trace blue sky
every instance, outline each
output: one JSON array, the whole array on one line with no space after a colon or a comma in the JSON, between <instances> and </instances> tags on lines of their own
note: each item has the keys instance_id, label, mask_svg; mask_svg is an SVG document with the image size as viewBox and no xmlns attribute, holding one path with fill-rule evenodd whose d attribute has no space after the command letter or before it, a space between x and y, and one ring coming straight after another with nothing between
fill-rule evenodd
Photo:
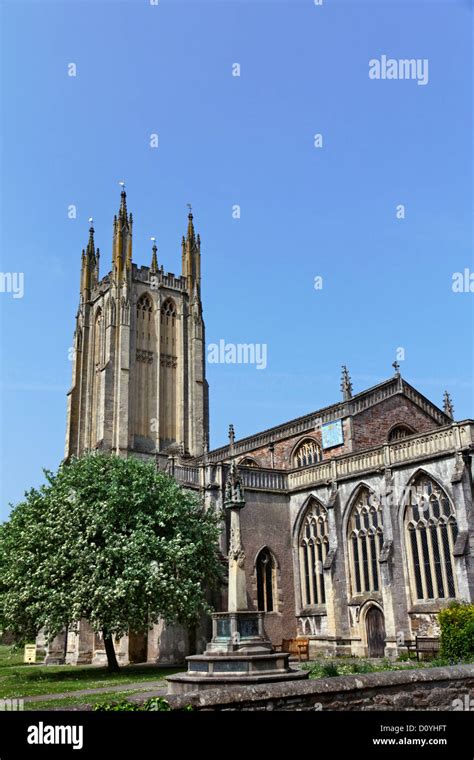
<instances>
[{"instance_id":1,"label":"blue sky","mask_svg":"<svg viewBox=\"0 0 474 760\"><path fill-rule=\"evenodd\" d=\"M250 365L209 365L212 447L225 443L229 421L241 437L339 400L340 364L349 365L355 392L390 377L397 347L405 348L402 376L439 405L445 388L451 390L457 419L472 417L472 293L452 293L452 273L474 267L472 259L472 3L467 0L412 2L290 2L147 2L2 2L2 103L1 272L24 272L24 298L0 292L1 345L0 370L1 424L0 520L8 515L8 502L18 502L25 489L42 481L42 467L56 468L63 455L67 392L72 371L68 356L77 308L81 249L87 244L88 217L94 217L103 275L110 269L112 220L119 203L118 180L126 179L129 209L134 213L134 262L150 263L150 235L157 236L159 260L168 271L180 272L180 238L186 228L187 202L192 201L196 227L202 236L203 298L208 341L267 343L268 367L261 371ZM412 80L370 80L368 60L381 57L429 59L429 82L425 87ZM396 219L396 205L405 205L406 219ZM313 147L315 133L323 134L323 148ZM159 134L159 148L150 148L150 134ZM314 290L314 277L323 276L323 290ZM77 219L67 218L70 204L77 206ZM76 63L77 77L67 76L69 63ZM232 64L240 63L241 77L232 77ZM234 203L241 206L241 219L231 216Z\"/></svg>"}]
</instances>

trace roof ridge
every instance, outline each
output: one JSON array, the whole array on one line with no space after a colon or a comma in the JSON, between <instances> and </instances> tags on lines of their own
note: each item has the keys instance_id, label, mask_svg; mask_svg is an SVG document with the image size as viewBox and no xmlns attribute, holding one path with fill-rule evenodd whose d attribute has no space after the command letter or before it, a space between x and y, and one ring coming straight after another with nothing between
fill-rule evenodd
<instances>
[{"instance_id":1,"label":"roof ridge","mask_svg":"<svg viewBox=\"0 0 474 760\"><path fill-rule=\"evenodd\" d=\"M388 385L401 382L401 392L402 394L405 386L410 390L440 415L450 422L444 412L413 386L405 380L396 376L392 377L363 390L357 393L348 400L344 400L334 403L268 428L249 435L235 441L236 446L241 445L250 440L279 431L288 426L300 423L328 412L350 407L356 402L365 396L367 396ZM209 451L209 455L226 450L229 445L224 445ZM363 412L366 408L350 412L346 416L355 416Z\"/></svg>"}]
</instances>

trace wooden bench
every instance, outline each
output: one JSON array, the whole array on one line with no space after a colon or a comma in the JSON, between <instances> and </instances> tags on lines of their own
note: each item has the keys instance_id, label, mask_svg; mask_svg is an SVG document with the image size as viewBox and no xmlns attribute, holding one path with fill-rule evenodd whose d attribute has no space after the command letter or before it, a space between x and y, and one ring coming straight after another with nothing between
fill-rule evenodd
<instances>
[{"instance_id":1,"label":"wooden bench","mask_svg":"<svg viewBox=\"0 0 474 760\"><path fill-rule=\"evenodd\" d=\"M309 639L305 637L298 637L296 638L282 640L282 644L275 647L277 651L287 652L293 655L297 655L300 662L304 655L308 661L309 659Z\"/></svg>"},{"instance_id":2,"label":"wooden bench","mask_svg":"<svg viewBox=\"0 0 474 760\"><path fill-rule=\"evenodd\" d=\"M420 655L431 654L433 657L439 653L440 649L440 642L439 638L421 637L415 636L415 642L407 643L406 646L410 657L413 650L416 654L417 661L420 661Z\"/></svg>"}]
</instances>

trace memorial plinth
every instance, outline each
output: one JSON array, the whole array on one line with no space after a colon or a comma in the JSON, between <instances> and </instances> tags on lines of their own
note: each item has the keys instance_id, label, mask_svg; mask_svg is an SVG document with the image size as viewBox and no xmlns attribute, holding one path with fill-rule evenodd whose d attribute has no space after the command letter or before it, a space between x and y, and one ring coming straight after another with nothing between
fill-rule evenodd
<instances>
[{"instance_id":1,"label":"memorial plinth","mask_svg":"<svg viewBox=\"0 0 474 760\"><path fill-rule=\"evenodd\" d=\"M204 653L187 657L188 671L184 673L172 675L167 678L169 694L180 694L191 691L234 685L246 685L308 678L309 672L290 668L289 654L275 651L264 630L264 612L248 610L245 569L245 555L241 539L240 520L240 511L244 506L243 491L235 463L232 459L225 490L225 508L230 510L230 534L228 558L229 566L228 611L212 614L213 636ZM233 429L231 425L230 433L231 451L233 450Z\"/></svg>"},{"instance_id":2,"label":"memorial plinth","mask_svg":"<svg viewBox=\"0 0 474 760\"><path fill-rule=\"evenodd\" d=\"M218 613L212 614L213 636L204 654L187 656L188 672L167 677L169 694L179 694L200 689L215 688L221 686L255 684L308 678L308 672L289 668L289 653L275 652L270 641L266 637L263 627L264 614L260 612L244 611Z\"/></svg>"}]
</instances>

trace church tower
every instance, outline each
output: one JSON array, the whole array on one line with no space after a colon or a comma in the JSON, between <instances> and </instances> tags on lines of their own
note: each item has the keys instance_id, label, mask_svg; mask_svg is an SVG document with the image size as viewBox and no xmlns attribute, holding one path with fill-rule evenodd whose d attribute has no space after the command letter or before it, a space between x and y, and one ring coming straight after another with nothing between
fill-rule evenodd
<instances>
[{"instance_id":1,"label":"church tower","mask_svg":"<svg viewBox=\"0 0 474 760\"><path fill-rule=\"evenodd\" d=\"M209 430L208 387L205 375L205 330L201 304L200 237L195 233L191 209L188 215L187 235L182 240L182 274L166 273L158 261L158 249L153 238L151 265L138 268L132 259L133 219L127 210L126 191L122 188L119 212L113 221L112 270L100 280L99 273L99 249L95 245L92 219L87 248L82 253L79 306L74 337L72 386L68 394L66 458L96 449L108 450L122 456L132 454L159 459L173 453L194 457L202 455Z\"/></svg>"}]
</instances>

